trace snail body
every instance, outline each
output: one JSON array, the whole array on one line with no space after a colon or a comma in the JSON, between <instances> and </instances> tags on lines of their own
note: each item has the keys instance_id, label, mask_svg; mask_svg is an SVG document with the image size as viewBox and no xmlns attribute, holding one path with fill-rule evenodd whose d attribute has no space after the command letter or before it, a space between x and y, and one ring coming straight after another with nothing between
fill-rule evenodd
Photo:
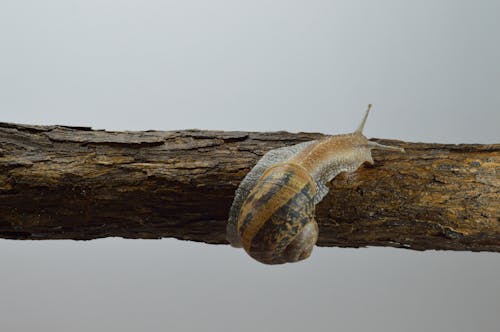
<instances>
[{"instance_id":1,"label":"snail body","mask_svg":"<svg viewBox=\"0 0 500 332\"><path fill-rule=\"evenodd\" d=\"M371 106L370 104L358 129L353 133L329 136L320 139L272 150L265 154L246 176L236 191L235 198L231 207L227 227L227 239L233 247L243 247L250 256L264 264L279 264L299 261L309 257L318 238L318 226L315 220L315 206L329 193L326 184L341 172L353 172L365 162L373 164L371 149L379 149L403 151L400 147L387 146L369 141L362 133Z\"/></svg>"}]
</instances>

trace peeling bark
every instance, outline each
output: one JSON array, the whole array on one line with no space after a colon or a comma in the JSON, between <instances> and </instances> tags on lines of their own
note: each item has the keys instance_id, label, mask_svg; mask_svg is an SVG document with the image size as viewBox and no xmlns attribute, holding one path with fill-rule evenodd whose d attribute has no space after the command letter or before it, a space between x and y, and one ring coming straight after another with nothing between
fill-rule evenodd
<instances>
[{"instance_id":1,"label":"peeling bark","mask_svg":"<svg viewBox=\"0 0 500 332\"><path fill-rule=\"evenodd\" d=\"M168 237L212 243L225 243L225 223L234 192L242 178L265 152L271 149L319 138L322 134L275 132L267 133L188 130L180 131L110 132L81 127L55 126L38 126L0 123L0 237L14 239L76 239L83 240L114 236L129 238L155 238ZM500 145L410 143L390 140L376 140L382 143L404 147L406 154L374 151L375 166L365 165L353 174L342 174L330 183L330 194L317 206L317 219L321 230L318 245L350 247L373 246L390 246L421 250L432 249L500 251Z\"/></svg>"}]
</instances>

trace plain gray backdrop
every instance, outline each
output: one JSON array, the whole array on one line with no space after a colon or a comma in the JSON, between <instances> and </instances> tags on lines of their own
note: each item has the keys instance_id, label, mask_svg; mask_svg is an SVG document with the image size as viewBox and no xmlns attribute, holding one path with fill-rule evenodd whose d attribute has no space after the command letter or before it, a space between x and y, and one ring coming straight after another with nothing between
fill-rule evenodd
<instances>
[{"instance_id":1,"label":"plain gray backdrop","mask_svg":"<svg viewBox=\"0 0 500 332\"><path fill-rule=\"evenodd\" d=\"M417 141L456 143L498 143L500 139L500 1L272 1L190 0L176 1L60 0L54 1L0 0L0 121L34 124L64 124L114 130L169 130L189 128L266 131L278 130L323 132L331 134L351 131L357 126L368 102L375 105L366 127L367 136ZM263 266L235 248L171 240L148 240L103 239L86 242L64 241L24 242L0 240L0 330L5 331L132 331L153 330L176 331L498 331L500 327L500 253L420 252L387 248L346 249L317 247L308 261L280 266Z\"/></svg>"}]
</instances>

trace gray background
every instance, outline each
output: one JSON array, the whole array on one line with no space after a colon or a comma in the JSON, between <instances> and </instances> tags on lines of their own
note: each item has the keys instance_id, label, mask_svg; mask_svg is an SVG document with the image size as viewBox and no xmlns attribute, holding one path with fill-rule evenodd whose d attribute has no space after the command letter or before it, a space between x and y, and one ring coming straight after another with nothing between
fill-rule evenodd
<instances>
[{"instance_id":1,"label":"gray background","mask_svg":"<svg viewBox=\"0 0 500 332\"><path fill-rule=\"evenodd\" d=\"M500 1L201 1L164 1L72 0L44 1L0 0L0 121L36 124L65 124L119 130L203 128L229 130L279 130L336 133L351 131L356 127L368 102L376 105L365 130L368 136L418 141L458 143L498 143L500 139L500 42ZM500 255L491 253L419 252L386 248L349 249L316 248L309 260L296 264L268 267L255 262L238 249L172 240L139 240L105 239L86 242L63 241L23 242L0 240L0 327L2 331L108 331L167 330L310 331L499 331L500 322Z\"/></svg>"}]
</instances>

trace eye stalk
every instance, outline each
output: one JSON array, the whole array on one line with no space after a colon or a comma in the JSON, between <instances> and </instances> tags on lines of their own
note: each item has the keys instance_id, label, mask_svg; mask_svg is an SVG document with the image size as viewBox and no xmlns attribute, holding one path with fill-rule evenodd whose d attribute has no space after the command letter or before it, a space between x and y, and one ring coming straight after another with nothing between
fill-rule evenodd
<instances>
[{"instance_id":1,"label":"eye stalk","mask_svg":"<svg viewBox=\"0 0 500 332\"><path fill-rule=\"evenodd\" d=\"M375 142L369 141L368 140L367 147L370 149L375 149L393 151L404 152L406 151L402 148L393 146L383 145ZM363 132L366 121L372 107L372 104L368 104L368 106L364 116L360 124L354 133L356 135L363 135Z\"/></svg>"},{"instance_id":2,"label":"eye stalk","mask_svg":"<svg viewBox=\"0 0 500 332\"><path fill-rule=\"evenodd\" d=\"M364 116L361 123L360 124L354 133L362 135L363 133L364 128L367 118L372 107L372 104L368 104L368 106Z\"/></svg>"},{"instance_id":3,"label":"eye stalk","mask_svg":"<svg viewBox=\"0 0 500 332\"><path fill-rule=\"evenodd\" d=\"M387 150L392 151L405 152L404 148L393 146L383 145L376 142L370 141L368 141L368 148L372 149Z\"/></svg>"}]
</instances>

